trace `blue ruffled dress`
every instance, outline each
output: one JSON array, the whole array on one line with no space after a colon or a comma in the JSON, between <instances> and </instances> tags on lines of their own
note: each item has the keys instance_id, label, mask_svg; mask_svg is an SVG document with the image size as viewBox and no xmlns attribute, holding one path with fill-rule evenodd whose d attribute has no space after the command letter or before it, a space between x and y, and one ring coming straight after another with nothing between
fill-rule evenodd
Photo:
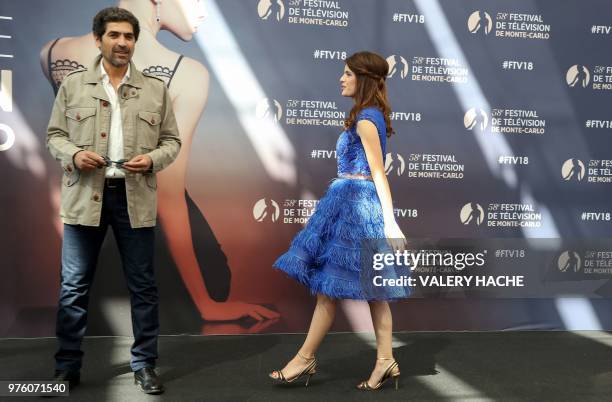
<instances>
[{"instance_id":1,"label":"blue ruffled dress","mask_svg":"<svg viewBox=\"0 0 612 402\"><path fill-rule=\"evenodd\" d=\"M404 298L409 295L409 288L399 286L373 286L373 277L382 273L385 278L397 278L402 274L394 268L385 268L384 272L374 271L364 258L364 244L372 244L369 239L384 239L384 227L382 209L373 181L359 178L342 178L343 175L355 175L372 176L361 140L356 131L356 123L353 128L342 132L336 144L338 171L338 177L332 181L325 195L321 198L307 224L294 238L288 251L279 257L273 265L310 289L313 294L321 293L336 299L379 300L388 300ZM386 153L386 124L382 113L378 108L364 108L357 116L357 120L369 120L377 127L384 161ZM390 253L387 243L383 240L374 243L384 244L381 248Z\"/></svg>"}]
</instances>

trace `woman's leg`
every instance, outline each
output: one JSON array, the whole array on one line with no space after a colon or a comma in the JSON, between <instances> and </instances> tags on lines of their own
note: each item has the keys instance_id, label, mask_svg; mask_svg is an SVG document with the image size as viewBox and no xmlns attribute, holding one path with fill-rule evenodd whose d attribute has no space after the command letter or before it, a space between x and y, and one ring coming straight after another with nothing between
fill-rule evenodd
<instances>
[{"instance_id":1,"label":"woman's leg","mask_svg":"<svg viewBox=\"0 0 612 402\"><path fill-rule=\"evenodd\" d=\"M335 318L337 300L318 293L316 306L314 310L308 333L306 339L296 355L287 364L282 370L284 377L290 379L301 372L309 363L308 359L312 358L329 330ZM272 373L271 376L276 379L276 373Z\"/></svg>"},{"instance_id":2,"label":"woman's leg","mask_svg":"<svg viewBox=\"0 0 612 402\"><path fill-rule=\"evenodd\" d=\"M393 361L392 340L392 314L388 303L384 301L369 302L375 333L377 346L377 358L375 366L368 381L369 386L375 386L381 379L385 371Z\"/></svg>"}]
</instances>

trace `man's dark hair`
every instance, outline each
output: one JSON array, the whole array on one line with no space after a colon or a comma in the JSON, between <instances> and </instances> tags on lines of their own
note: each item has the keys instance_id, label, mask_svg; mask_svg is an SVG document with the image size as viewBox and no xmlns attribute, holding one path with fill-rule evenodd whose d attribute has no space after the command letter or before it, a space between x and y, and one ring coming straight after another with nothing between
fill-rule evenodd
<instances>
[{"instance_id":1,"label":"man's dark hair","mask_svg":"<svg viewBox=\"0 0 612 402\"><path fill-rule=\"evenodd\" d=\"M132 26L135 39L137 42L140 31L139 23L136 17L128 10L117 7L108 7L98 12L94 18L92 30L96 38L101 38L104 34L106 30L106 26L108 22L129 22Z\"/></svg>"}]
</instances>

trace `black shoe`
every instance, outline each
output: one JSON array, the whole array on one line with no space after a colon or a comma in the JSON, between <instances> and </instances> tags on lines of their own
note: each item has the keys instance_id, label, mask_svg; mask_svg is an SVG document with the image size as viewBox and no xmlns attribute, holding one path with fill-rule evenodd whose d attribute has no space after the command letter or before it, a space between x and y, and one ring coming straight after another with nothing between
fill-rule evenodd
<instances>
[{"instance_id":1,"label":"black shoe","mask_svg":"<svg viewBox=\"0 0 612 402\"><path fill-rule=\"evenodd\" d=\"M135 384L139 385L142 391L147 394L160 394L164 392L164 388L161 381L152 367L146 367L134 372Z\"/></svg>"},{"instance_id":2,"label":"black shoe","mask_svg":"<svg viewBox=\"0 0 612 402\"><path fill-rule=\"evenodd\" d=\"M52 381L68 381L70 390L74 389L74 388L80 384L80 374L79 372L63 370L56 370Z\"/></svg>"}]
</instances>

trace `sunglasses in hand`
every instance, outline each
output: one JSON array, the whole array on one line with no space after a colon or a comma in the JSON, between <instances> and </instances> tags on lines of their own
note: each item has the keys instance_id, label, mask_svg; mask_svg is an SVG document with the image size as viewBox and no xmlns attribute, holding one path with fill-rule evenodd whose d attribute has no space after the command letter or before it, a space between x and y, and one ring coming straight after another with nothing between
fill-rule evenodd
<instances>
[{"instance_id":1,"label":"sunglasses in hand","mask_svg":"<svg viewBox=\"0 0 612 402\"><path fill-rule=\"evenodd\" d=\"M110 167L114 166L120 169L124 169L123 164L129 161L127 160L129 159L121 159L117 161L115 161L111 160L108 156L104 156L102 157L105 163L106 164L101 167Z\"/></svg>"}]
</instances>

